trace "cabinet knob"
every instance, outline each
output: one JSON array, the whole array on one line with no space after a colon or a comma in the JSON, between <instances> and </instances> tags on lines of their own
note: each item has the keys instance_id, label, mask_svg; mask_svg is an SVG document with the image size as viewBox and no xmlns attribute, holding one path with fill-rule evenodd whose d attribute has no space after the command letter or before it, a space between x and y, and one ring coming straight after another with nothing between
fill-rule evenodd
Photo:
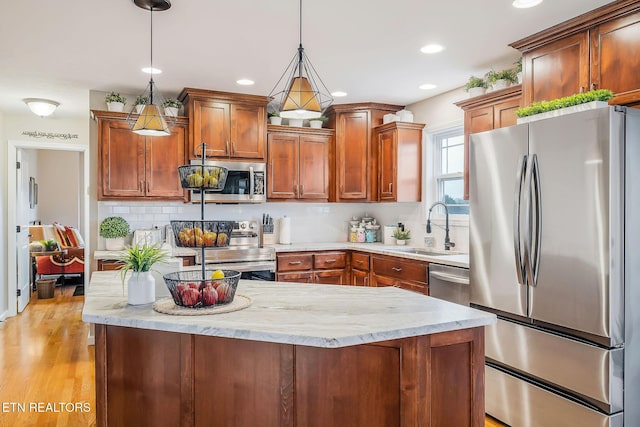
<instances>
[{"instance_id":1,"label":"cabinet knob","mask_svg":"<svg viewBox=\"0 0 640 427\"><path fill-rule=\"evenodd\" d=\"M583 93L585 92L585 88L584 86L580 86L579 91L579 93Z\"/></svg>"},{"instance_id":2,"label":"cabinet knob","mask_svg":"<svg viewBox=\"0 0 640 427\"><path fill-rule=\"evenodd\" d=\"M596 90L597 86L596 83L592 83L590 89L590 90L594 91L592 90Z\"/></svg>"}]
</instances>

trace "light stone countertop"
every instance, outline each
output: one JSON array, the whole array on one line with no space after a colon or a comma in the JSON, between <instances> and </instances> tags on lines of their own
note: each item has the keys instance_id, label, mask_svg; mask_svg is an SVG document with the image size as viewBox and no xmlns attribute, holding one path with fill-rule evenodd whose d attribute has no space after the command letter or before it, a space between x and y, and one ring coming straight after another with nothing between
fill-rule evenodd
<instances>
[{"instance_id":1,"label":"light stone countertop","mask_svg":"<svg viewBox=\"0 0 640 427\"><path fill-rule=\"evenodd\" d=\"M364 252L394 256L402 258L417 260L466 268L469 268L469 258L468 254L458 253L451 251L451 255L444 251L438 251L444 255L432 256L401 252L403 247L408 249L412 247L406 247L390 245L385 245L381 243L359 243L343 242L321 243L308 242L310 243L297 243L289 245L283 245L279 244L273 245L276 252L313 251L338 250L356 250ZM119 252L103 251L94 251L94 257L96 260L101 259L105 260L114 259L118 259ZM188 248L174 247L172 251L172 256L194 256L196 253L194 249Z\"/></svg>"},{"instance_id":2,"label":"light stone countertop","mask_svg":"<svg viewBox=\"0 0 640 427\"><path fill-rule=\"evenodd\" d=\"M482 326L495 323L496 315L393 287L382 288L253 281L240 280L237 293L252 298L252 305L245 309L229 313L199 316L173 316L155 312L151 305L129 306L117 271L93 272L86 292L82 318L85 322L183 333L330 348L341 347Z\"/></svg>"}]
</instances>

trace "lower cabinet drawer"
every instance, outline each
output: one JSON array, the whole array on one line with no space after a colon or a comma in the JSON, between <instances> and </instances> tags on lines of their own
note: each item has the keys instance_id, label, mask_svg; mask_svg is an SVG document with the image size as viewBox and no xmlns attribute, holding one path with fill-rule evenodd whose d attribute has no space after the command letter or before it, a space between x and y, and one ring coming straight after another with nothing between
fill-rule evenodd
<instances>
[{"instance_id":1,"label":"lower cabinet drawer","mask_svg":"<svg viewBox=\"0 0 640 427\"><path fill-rule=\"evenodd\" d=\"M403 280L421 282L425 283L428 281L427 277L428 271L427 270L428 263L419 261L403 260L392 258L372 257L372 268L373 272L379 275L396 278Z\"/></svg>"},{"instance_id":2,"label":"lower cabinet drawer","mask_svg":"<svg viewBox=\"0 0 640 427\"><path fill-rule=\"evenodd\" d=\"M277 272L290 271L298 271L311 270L313 266L313 254L283 254L277 256Z\"/></svg>"},{"instance_id":3,"label":"lower cabinet drawer","mask_svg":"<svg viewBox=\"0 0 640 427\"><path fill-rule=\"evenodd\" d=\"M300 273L276 273L276 281L285 282L313 283L313 272L304 272Z\"/></svg>"},{"instance_id":4,"label":"lower cabinet drawer","mask_svg":"<svg viewBox=\"0 0 640 427\"><path fill-rule=\"evenodd\" d=\"M326 284L345 285L347 276L344 270L324 270L314 272L314 283L321 284Z\"/></svg>"},{"instance_id":5,"label":"lower cabinet drawer","mask_svg":"<svg viewBox=\"0 0 640 427\"><path fill-rule=\"evenodd\" d=\"M343 252L329 252L331 253L314 254L314 269L333 269L344 268L346 265L346 259L347 255Z\"/></svg>"},{"instance_id":6,"label":"lower cabinet drawer","mask_svg":"<svg viewBox=\"0 0 640 427\"><path fill-rule=\"evenodd\" d=\"M120 269L120 267L124 265L124 263L120 261L114 260L98 260L97 263L97 270L100 271L111 271Z\"/></svg>"},{"instance_id":7,"label":"lower cabinet drawer","mask_svg":"<svg viewBox=\"0 0 640 427\"><path fill-rule=\"evenodd\" d=\"M369 271L369 264L370 256L366 254L354 252L353 254L352 252L352 268L364 271Z\"/></svg>"}]
</instances>

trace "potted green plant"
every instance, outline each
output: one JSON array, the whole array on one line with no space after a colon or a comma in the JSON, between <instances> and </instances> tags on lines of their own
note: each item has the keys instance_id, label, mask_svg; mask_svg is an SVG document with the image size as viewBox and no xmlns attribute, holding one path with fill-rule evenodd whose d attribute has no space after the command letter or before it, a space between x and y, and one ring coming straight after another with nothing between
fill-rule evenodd
<instances>
[{"instance_id":1,"label":"potted green plant","mask_svg":"<svg viewBox=\"0 0 640 427\"><path fill-rule=\"evenodd\" d=\"M396 240L396 244L399 245L405 245L407 241L411 238L410 234L410 230L403 230L399 228L396 228L393 233L393 236Z\"/></svg>"},{"instance_id":2,"label":"potted green plant","mask_svg":"<svg viewBox=\"0 0 640 427\"><path fill-rule=\"evenodd\" d=\"M105 238L106 250L122 250L124 247L124 239L129 233L129 224L124 218L116 216L111 216L105 218L101 223L99 233L101 237Z\"/></svg>"},{"instance_id":3,"label":"potted green plant","mask_svg":"<svg viewBox=\"0 0 640 427\"><path fill-rule=\"evenodd\" d=\"M128 281L128 289L127 296L129 305L138 305L151 303L155 301L155 280L151 272L151 267L155 264L162 261L167 257L167 253L159 245L136 244L126 248L124 254L118 259L122 264L120 267L122 283L124 289L124 282L127 274L130 270L132 273Z\"/></svg>"},{"instance_id":4,"label":"potted green plant","mask_svg":"<svg viewBox=\"0 0 640 427\"><path fill-rule=\"evenodd\" d=\"M111 90L105 97L105 101L107 105L109 111L121 112L124 110L124 106L126 102L126 98L118 93Z\"/></svg>"},{"instance_id":5,"label":"potted green plant","mask_svg":"<svg viewBox=\"0 0 640 427\"><path fill-rule=\"evenodd\" d=\"M280 117L278 110L274 111L268 112L268 117L271 125L281 125L282 123L282 117Z\"/></svg>"},{"instance_id":6,"label":"potted green plant","mask_svg":"<svg viewBox=\"0 0 640 427\"><path fill-rule=\"evenodd\" d=\"M150 103L149 97L140 95L139 94L136 98L134 105L136 110L136 114L141 114L145 106Z\"/></svg>"},{"instance_id":7,"label":"potted green plant","mask_svg":"<svg viewBox=\"0 0 640 427\"><path fill-rule=\"evenodd\" d=\"M162 104L163 109L164 107L165 115L169 116L176 117L177 117L179 109L182 107L182 103L178 100L175 98L167 98Z\"/></svg>"},{"instance_id":8,"label":"potted green plant","mask_svg":"<svg viewBox=\"0 0 640 427\"><path fill-rule=\"evenodd\" d=\"M473 97L481 95L485 93L487 87L487 83L484 79L479 77L471 76L468 81L465 85L465 90L469 93L469 97Z\"/></svg>"},{"instance_id":9,"label":"potted green plant","mask_svg":"<svg viewBox=\"0 0 640 427\"><path fill-rule=\"evenodd\" d=\"M48 239L50 240L41 240L40 242L44 248L44 250L48 252L55 251L59 250L59 246L57 241L53 239Z\"/></svg>"},{"instance_id":10,"label":"potted green plant","mask_svg":"<svg viewBox=\"0 0 640 427\"><path fill-rule=\"evenodd\" d=\"M322 128L322 124L328 120L328 117L322 115L322 116L312 119L309 120L309 124L311 128Z\"/></svg>"},{"instance_id":11,"label":"potted green plant","mask_svg":"<svg viewBox=\"0 0 640 427\"><path fill-rule=\"evenodd\" d=\"M505 88L509 86L513 83L517 83L517 72L513 69L505 69L497 72L493 70L489 71L485 76L488 84L492 86L492 90L497 90Z\"/></svg>"}]
</instances>

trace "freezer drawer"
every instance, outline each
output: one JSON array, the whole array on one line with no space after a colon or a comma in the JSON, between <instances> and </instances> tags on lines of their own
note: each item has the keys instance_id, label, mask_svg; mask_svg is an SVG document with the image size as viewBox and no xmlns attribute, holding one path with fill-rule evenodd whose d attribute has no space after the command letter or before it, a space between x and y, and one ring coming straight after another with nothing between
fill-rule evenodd
<instances>
[{"instance_id":1,"label":"freezer drawer","mask_svg":"<svg viewBox=\"0 0 640 427\"><path fill-rule=\"evenodd\" d=\"M583 399L609 413L614 413L623 410L623 349L608 350L505 320L499 318L496 324L485 327L485 354L487 359L517 370L542 382L549 383Z\"/></svg>"},{"instance_id":2,"label":"freezer drawer","mask_svg":"<svg viewBox=\"0 0 640 427\"><path fill-rule=\"evenodd\" d=\"M487 365L485 372L485 405L487 414L513 427L549 427L553 426L574 427L623 427L623 412L608 416L513 376Z\"/></svg>"}]
</instances>

